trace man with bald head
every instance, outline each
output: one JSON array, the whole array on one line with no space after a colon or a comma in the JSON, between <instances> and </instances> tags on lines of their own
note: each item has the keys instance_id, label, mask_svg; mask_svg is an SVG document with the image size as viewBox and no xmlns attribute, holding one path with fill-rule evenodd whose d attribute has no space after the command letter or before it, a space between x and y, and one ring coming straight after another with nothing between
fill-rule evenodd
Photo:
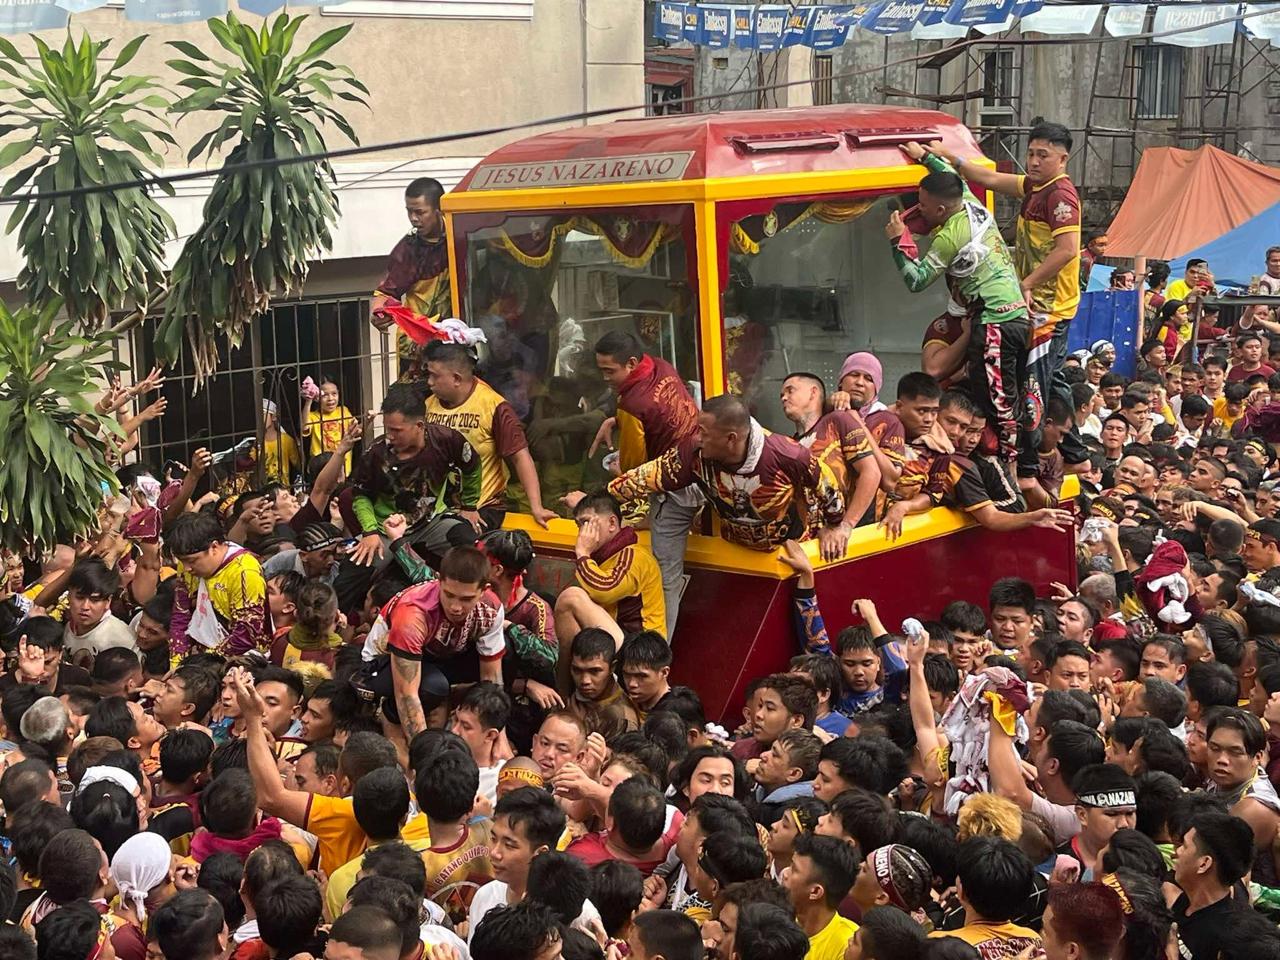
<instances>
[{"instance_id":1,"label":"man with bald head","mask_svg":"<svg viewBox=\"0 0 1280 960\"><path fill-rule=\"evenodd\" d=\"M699 414L697 431L658 457L619 476L609 483L608 492L622 502L697 486L708 497L721 520L721 533L727 540L758 550L772 550L805 534L810 516L820 516L825 528L839 528L845 521L845 496L829 465L796 441L762 428L738 397L723 395L708 399Z\"/></svg>"},{"instance_id":2,"label":"man with bald head","mask_svg":"<svg viewBox=\"0 0 1280 960\"><path fill-rule=\"evenodd\" d=\"M1148 496L1152 496L1158 483L1158 475L1150 462L1134 454L1128 454L1122 458L1115 468L1114 478L1117 487L1126 486L1138 493Z\"/></svg>"}]
</instances>

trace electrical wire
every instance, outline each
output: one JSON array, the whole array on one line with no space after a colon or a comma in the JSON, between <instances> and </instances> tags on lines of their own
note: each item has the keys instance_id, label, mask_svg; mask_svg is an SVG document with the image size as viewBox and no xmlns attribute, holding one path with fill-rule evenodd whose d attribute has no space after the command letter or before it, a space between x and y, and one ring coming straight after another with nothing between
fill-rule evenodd
<instances>
[{"instance_id":1,"label":"electrical wire","mask_svg":"<svg viewBox=\"0 0 1280 960\"><path fill-rule=\"evenodd\" d=\"M338 184L333 189L336 194L362 185L372 180L386 176L404 167L430 158L422 157L415 157L403 160L384 168L370 173L354 181ZM190 233L169 238L165 242L166 244L183 243L195 234ZM15 283L18 279L17 275L10 277L0 277L0 284ZM212 177L215 173L211 172L205 175Z\"/></svg>"},{"instance_id":2,"label":"electrical wire","mask_svg":"<svg viewBox=\"0 0 1280 960\"><path fill-rule=\"evenodd\" d=\"M283 158L271 158L235 164L226 164L215 171L192 171L103 184L93 184L59 190L0 197L0 206L72 197L118 190L143 188L207 178L212 176L305 163L315 163L354 156L451 143L484 137L490 137L548 126L559 126L644 110L648 104L594 109L506 125L481 128L468 131L343 148ZM1263 9L1201 24L1164 31L1150 31L1117 37L1107 35L1073 38L1007 38L998 42L1025 46L1056 45L1080 46L1119 41L1154 40L1207 29L1274 13L1272 9ZM691 104L733 96L753 94L812 84L812 77L725 92L698 95L670 101L669 106ZM903 57L895 61L833 74L832 80L842 80L883 71L888 68L931 59L938 55L935 51ZM951 51L994 42L986 35L958 41L945 49Z\"/></svg>"}]
</instances>

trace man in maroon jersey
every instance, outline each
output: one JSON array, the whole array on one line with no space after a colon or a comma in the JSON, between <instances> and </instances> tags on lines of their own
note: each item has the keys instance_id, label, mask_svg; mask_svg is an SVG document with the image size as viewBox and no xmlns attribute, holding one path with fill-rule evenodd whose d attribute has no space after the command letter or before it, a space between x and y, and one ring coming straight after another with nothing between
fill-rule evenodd
<instances>
[{"instance_id":1,"label":"man in maroon jersey","mask_svg":"<svg viewBox=\"0 0 1280 960\"><path fill-rule=\"evenodd\" d=\"M596 344L596 361L604 379L617 394L619 411L638 422L644 438L643 463L655 460L698 432L698 408L676 369L662 358L646 354L640 341L630 333L614 331L603 336ZM672 638L682 589L684 555L690 526L702 502L694 490L681 490L669 493L654 493L648 498L651 550L662 572L666 610L666 637ZM592 449L610 438L617 418L611 418L604 423Z\"/></svg>"}]
</instances>

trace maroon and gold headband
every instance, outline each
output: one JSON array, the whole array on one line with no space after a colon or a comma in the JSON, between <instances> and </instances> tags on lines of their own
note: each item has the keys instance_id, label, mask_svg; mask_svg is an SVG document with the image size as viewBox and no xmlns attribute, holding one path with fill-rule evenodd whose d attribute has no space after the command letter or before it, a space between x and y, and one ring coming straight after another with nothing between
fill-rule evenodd
<instances>
[{"instance_id":1,"label":"maroon and gold headband","mask_svg":"<svg viewBox=\"0 0 1280 960\"><path fill-rule=\"evenodd\" d=\"M1097 515L1105 519L1115 522L1119 519L1118 515L1109 503L1102 502L1096 499L1090 507L1091 514Z\"/></svg>"},{"instance_id":2,"label":"maroon and gold headband","mask_svg":"<svg viewBox=\"0 0 1280 960\"><path fill-rule=\"evenodd\" d=\"M886 845L875 850L870 854L873 873L880 887L889 898L891 904L910 913L910 909L898 889L892 875L892 855L893 845Z\"/></svg>"}]
</instances>

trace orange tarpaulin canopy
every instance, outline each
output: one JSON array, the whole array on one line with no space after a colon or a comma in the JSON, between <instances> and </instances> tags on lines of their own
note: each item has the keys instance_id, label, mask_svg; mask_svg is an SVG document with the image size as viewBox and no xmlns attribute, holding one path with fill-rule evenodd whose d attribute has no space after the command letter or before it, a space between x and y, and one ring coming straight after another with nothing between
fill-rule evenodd
<instances>
[{"instance_id":1,"label":"orange tarpaulin canopy","mask_svg":"<svg viewBox=\"0 0 1280 960\"><path fill-rule=\"evenodd\" d=\"M1166 260L1178 258L1220 237L1280 201L1280 170L1240 158L1207 144L1195 150L1161 147L1145 149L1128 193L1108 231L1107 257L1132 258L1142 256Z\"/></svg>"}]
</instances>

